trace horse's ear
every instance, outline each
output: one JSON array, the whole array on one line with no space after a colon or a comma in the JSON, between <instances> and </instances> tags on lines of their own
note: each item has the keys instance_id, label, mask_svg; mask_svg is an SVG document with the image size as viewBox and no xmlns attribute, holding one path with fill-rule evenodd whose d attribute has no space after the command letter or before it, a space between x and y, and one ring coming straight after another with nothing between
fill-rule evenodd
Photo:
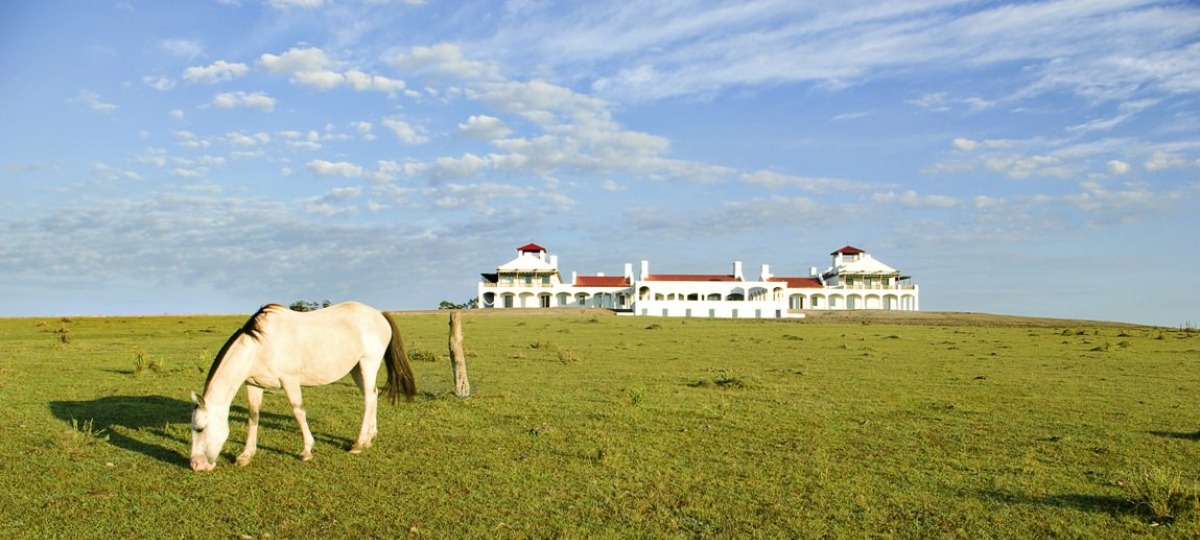
<instances>
[{"instance_id":1,"label":"horse's ear","mask_svg":"<svg viewBox=\"0 0 1200 540\"><path fill-rule=\"evenodd\" d=\"M198 396L193 390L191 393L191 400L196 406L200 408L204 408L205 406L204 400L202 396Z\"/></svg>"}]
</instances>

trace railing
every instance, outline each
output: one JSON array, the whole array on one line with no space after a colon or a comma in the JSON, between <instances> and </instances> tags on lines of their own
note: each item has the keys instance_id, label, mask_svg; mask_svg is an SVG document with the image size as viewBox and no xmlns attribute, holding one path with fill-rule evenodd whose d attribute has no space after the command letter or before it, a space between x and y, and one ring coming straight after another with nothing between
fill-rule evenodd
<instances>
[{"instance_id":1,"label":"railing","mask_svg":"<svg viewBox=\"0 0 1200 540\"><path fill-rule=\"evenodd\" d=\"M882 285L869 285L859 284L844 284L833 286L829 286L828 289L839 290L913 290L917 289L917 285L890 285L886 286Z\"/></svg>"}]
</instances>

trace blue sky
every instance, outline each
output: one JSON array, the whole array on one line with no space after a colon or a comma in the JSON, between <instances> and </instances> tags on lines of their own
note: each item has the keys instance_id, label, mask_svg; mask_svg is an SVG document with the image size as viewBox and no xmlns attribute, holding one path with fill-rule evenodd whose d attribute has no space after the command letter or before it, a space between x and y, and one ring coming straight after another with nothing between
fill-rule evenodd
<instances>
[{"instance_id":1,"label":"blue sky","mask_svg":"<svg viewBox=\"0 0 1200 540\"><path fill-rule=\"evenodd\" d=\"M922 289L922 309L1131 321L1172 326L1200 323L1200 295L1194 287L1200 252L1200 6L1189 2L1137 0L1014 2L934 0L859 1L507 2L365 0L47 1L0 3L0 315L247 313L268 302L358 299L385 309L426 309L472 297L479 275L514 257L517 246L534 241L558 255L563 272L615 274L645 258L658 273L726 273L735 259L791 277L829 266L829 252L850 243L910 275Z\"/></svg>"}]
</instances>

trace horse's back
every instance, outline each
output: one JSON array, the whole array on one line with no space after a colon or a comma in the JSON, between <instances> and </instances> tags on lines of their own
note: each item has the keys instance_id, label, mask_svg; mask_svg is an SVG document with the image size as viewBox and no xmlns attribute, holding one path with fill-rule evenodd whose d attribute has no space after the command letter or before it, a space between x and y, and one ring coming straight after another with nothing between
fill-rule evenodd
<instances>
[{"instance_id":1,"label":"horse's back","mask_svg":"<svg viewBox=\"0 0 1200 540\"><path fill-rule=\"evenodd\" d=\"M380 311L359 302L345 302L309 312L299 312L284 308L272 311L263 323L265 361L271 369L285 376L297 376L305 386L327 384L343 377L361 361L380 359L391 337L390 326Z\"/></svg>"}]
</instances>

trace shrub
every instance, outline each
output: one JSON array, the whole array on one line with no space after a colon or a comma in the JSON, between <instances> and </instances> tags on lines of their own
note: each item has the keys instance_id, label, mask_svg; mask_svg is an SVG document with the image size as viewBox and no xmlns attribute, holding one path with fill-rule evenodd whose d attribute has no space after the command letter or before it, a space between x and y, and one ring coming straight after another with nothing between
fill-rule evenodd
<instances>
[{"instance_id":1,"label":"shrub","mask_svg":"<svg viewBox=\"0 0 1200 540\"><path fill-rule=\"evenodd\" d=\"M1189 512L1194 512L1199 503L1195 485L1186 485L1179 472L1168 468L1151 466L1130 475L1123 483L1127 493L1127 500L1137 508L1148 513L1148 518L1154 522L1170 523Z\"/></svg>"},{"instance_id":2,"label":"shrub","mask_svg":"<svg viewBox=\"0 0 1200 540\"><path fill-rule=\"evenodd\" d=\"M134 352L135 356L134 363L134 375L139 375L147 370L160 375L166 371L165 362L160 358L155 358L150 356L138 347Z\"/></svg>"},{"instance_id":3,"label":"shrub","mask_svg":"<svg viewBox=\"0 0 1200 540\"><path fill-rule=\"evenodd\" d=\"M579 356L575 353L573 349L566 349L558 352L558 357L559 361L565 364L569 364L578 363L580 360Z\"/></svg>"},{"instance_id":4,"label":"shrub","mask_svg":"<svg viewBox=\"0 0 1200 540\"><path fill-rule=\"evenodd\" d=\"M56 433L51 442L52 446L70 456L75 457L82 455L89 446L99 441L107 441L108 437L103 429L98 430L94 428L93 421L89 419L80 424L75 419L71 419L70 428Z\"/></svg>"},{"instance_id":5,"label":"shrub","mask_svg":"<svg viewBox=\"0 0 1200 540\"><path fill-rule=\"evenodd\" d=\"M408 352L409 359L412 361L435 362L440 361L440 356L434 352L422 349L410 349Z\"/></svg>"}]
</instances>

